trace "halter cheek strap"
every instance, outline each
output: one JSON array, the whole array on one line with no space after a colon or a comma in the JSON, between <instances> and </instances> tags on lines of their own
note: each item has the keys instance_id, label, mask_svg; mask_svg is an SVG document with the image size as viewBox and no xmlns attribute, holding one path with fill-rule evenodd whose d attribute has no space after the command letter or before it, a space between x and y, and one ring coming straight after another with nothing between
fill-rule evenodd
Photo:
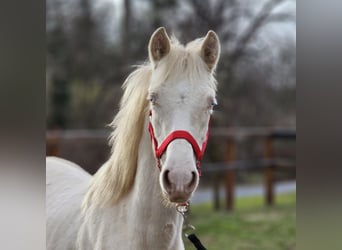
<instances>
[{"instance_id":1,"label":"halter cheek strap","mask_svg":"<svg viewBox=\"0 0 342 250\"><path fill-rule=\"evenodd\" d=\"M159 147L157 141L151 121L150 120L148 127L148 128L151 138L153 145L155 156L157 160L157 166L160 170L161 168L160 159L167 149L168 145L173 141L177 139L184 139L188 141L191 145L193 149L194 153L196 157L196 165L199 175L200 177L201 175L200 162L202 158L207 145L209 134L209 127L208 125L208 130L206 134L206 137L203 143L201 149L194 137L188 132L184 130L176 130L170 133L162 142ZM152 115L152 111L150 111L149 115L151 120Z\"/></svg>"}]
</instances>

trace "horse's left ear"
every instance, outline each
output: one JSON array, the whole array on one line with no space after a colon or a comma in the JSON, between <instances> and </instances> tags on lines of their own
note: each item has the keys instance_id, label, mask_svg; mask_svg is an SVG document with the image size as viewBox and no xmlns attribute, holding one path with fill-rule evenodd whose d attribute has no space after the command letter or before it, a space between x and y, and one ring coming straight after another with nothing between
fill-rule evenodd
<instances>
[{"instance_id":1,"label":"horse's left ear","mask_svg":"<svg viewBox=\"0 0 342 250\"><path fill-rule=\"evenodd\" d=\"M202 58L207 65L210 71L212 72L215 68L219 59L220 55L220 44L219 39L217 35L214 31L210 30L205 37L202 44L200 53Z\"/></svg>"},{"instance_id":2,"label":"horse's left ear","mask_svg":"<svg viewBox=\"0 0 342 250\"><path fill-rule=\"evenodd\" d=\"M150 39L149 46L149 56L150 60L154 65L165 56L169 53L170 49L170 40L168 36L164 27L160 27L153 33Z\"/></svg>"}]
</instances>

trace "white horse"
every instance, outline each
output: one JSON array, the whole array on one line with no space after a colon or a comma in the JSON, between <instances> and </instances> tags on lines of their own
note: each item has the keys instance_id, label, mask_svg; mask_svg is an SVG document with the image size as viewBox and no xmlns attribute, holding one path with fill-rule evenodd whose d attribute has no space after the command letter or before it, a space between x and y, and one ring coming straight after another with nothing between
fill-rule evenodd
<instances>
[{"instance_id":1,"label":"white horse","mask_svg":"<svg viewBox=\"0 0 342 250\"><path fill-rule=\"evenodd\" d=\"M206 145L209 119L215 104L216 82L214 75L220 52L219 40L215 32L209 31L205 37L183 46L174 38L170 40L164 28L159 28L152 35L149 44L149 55L150 63L141 66L128 77L123 86L125 90L121 103L121 107L112 124L113 132L111 136L112 154L110 158L93 177L80 167L68 161L54 157L47 157L47 249L52 250L78 249L159 250L170 249L174 250L183 249L182 232L183 217L175 209L176 205L187 202L198 186L199 178L198 166Z\"/></svg>"}]
</instances>

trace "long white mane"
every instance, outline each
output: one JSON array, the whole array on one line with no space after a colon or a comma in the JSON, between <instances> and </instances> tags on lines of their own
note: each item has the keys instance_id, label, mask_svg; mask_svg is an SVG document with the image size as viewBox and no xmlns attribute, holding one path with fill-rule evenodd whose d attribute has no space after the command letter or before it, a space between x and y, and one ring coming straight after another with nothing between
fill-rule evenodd
<instances>
[{"instance_id":1,"label":"long white mane","mask_svg":"<svg viewBox=\"0 0 342 250\"><path fill-rule=\"evenodd\" d=\"M141 137L144 124L144 119L147 113L147 96L148 86L151 74L150 66L146 65L140 67L129 76L123 85L125 91L121 101L121 108L111 124L113 131L110 137L110 143L112 146L112 154L110 158L99 170L95 175L83 202L84 209L90 205L104 205L109 202L115 203L129 191L133 184L135 176L137 163L139 142Z\"/></svg>"},{"instance_id":2,"label":"long white mane","mask_svg":"<svg viewBox=\"0 0 342 250\"><path fill-rule=\"evenodd\" d=\"M216 90L216 81L212 74L207 74L208 68L200 57L200 47L202 43L202 39L198 39L184 46L179 43L175 38L172 38L170 53L158 63L158 71L154 71L152 64L145 64L140 66L132 73L129 76L123 84L124 94L121 101L120 110L111 124L113 131L110 137L110 143L112 146L112 154L110 158L99 170L94 176L83 202L83 209L87 209L90 206L103 206L106 204L115 204L130 191L134 183L137 165L139 143L143 132L144 122L148 114L148 103L147 98L149 85L152 78L161 84L170 78L185 74L190 81L195 83L197 79L209 78L206 80L212 88Z\"/></svg>"}]
</instances>

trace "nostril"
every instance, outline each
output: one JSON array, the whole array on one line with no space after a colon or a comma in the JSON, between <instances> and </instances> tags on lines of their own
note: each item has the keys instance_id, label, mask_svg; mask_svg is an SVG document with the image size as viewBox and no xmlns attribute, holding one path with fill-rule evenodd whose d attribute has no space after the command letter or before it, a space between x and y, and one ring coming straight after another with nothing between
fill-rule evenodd
<instances>
[{"instance_id":1,"label":"nostril","mask_svg":"<svg viewBox=\"0 0 342 250\"><path fill-rule=\"evenodd\" d=\"M171 183L169 177L169 172L170 172L169 170L165 170L163 177L164 183L167 188L170 188L171 187Z\"/></svg>"},{"instance_id":2,"label":"nostril","mask_svg":"<svg viewBox=\"0 0 342 250\"><path fill-rule=\"evenodd\" d=\"M192 178L189 184L188 185L188 189L193 190L196 184L197 177L196 172L192 171L191 174L192 172Z\"/></svg>"}]
</instances>

